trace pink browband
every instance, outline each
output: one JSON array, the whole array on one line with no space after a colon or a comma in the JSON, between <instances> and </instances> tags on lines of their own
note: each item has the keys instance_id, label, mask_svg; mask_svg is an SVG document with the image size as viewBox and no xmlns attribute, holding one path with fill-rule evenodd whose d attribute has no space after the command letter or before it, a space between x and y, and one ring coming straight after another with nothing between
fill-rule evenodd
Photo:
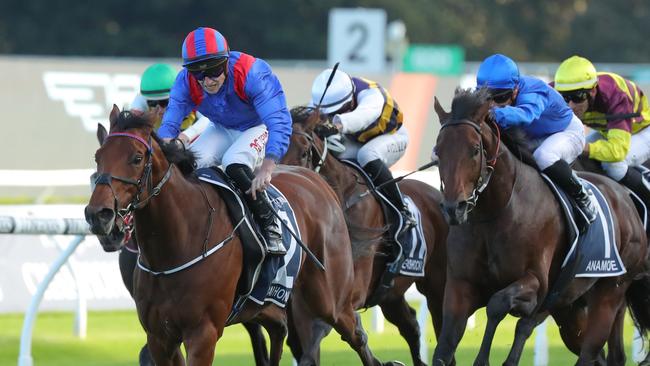
<instances>
[{"instance_id":1,"label":"pink browband","mask_svg":"<svg viewBox=\"0 0 650 366\"><path fill-rule=\"evenodd\" d=\"M149 143L141 137L137 135L131 133L123 132L118 132L114 133L108 134L106 138L119 136L123 136L132 138L137 140L146 146L149 151L153 150L152 149Z\"/></svg>"}]
</instances>

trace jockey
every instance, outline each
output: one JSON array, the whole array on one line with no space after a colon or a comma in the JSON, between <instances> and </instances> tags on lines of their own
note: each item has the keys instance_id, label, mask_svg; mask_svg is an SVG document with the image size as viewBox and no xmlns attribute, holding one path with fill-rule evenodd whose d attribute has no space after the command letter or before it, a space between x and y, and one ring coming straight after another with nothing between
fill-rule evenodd
<instances>
[{"instance_id":1,"label":"jockey","mask_svg":"<svg viewBox=\"0 0 650 366\"><path fill-rule=\"evenodd\" d=\"M154 111L157 116L155 126L156 130L160 127L162 116L168 104L169 100L170 91L178 72L171 65L160 63L155 63L146 68L141 77L140 88L140 93L136 95L130 106L130 110L138 112ZM178 137L186 146L196 139L204 129L209 125L209 120L196 111L191 111L183 120L181 126L182 131Z\"/></svg>"},{"instance_id":2,"label":"jockey","mask_svg":"<svg viewBox=\"0 0 650 366\"><path fill-rule=\"evenodd\" d=\"M272 175L278 161L286 153L291 133L291 118L287 108L284 93L279 81L266 62L244 53L230 50L226 39L217 31L211 28L199 27L188 34L182 45L183 69L177 76L171 90L169 104L163 116L162 123L158 133L161 138L168 140L178 137L183 117L195 109L213 121L190 147L198 154L197 166L202 167L222 165L228 175L242 192L263 231L268 253L282 255L287 252L282 243L281 222L273 214L270 201L264 190L270 183Z\"/></svg>"},{"instance_id":3,"label":"jockey","mask_svg":"<svg viewBox=\"0 0 650 366\"><path fill-rule=\"evenodd\" d=\"M597 72L592 63L587 59L577 56L572 56L561 63L555 74L554 86L562 95L577 116L589 127L593 129L587 136L587 144L583 150L583 155L595 160L600 161L603 169L609 177L623 184L639 195L646 202L650 203L650 187L639 171L628 167L641 165L650 158L650 128L646 128L650 123L650 109L647 97L633 82L613 73ZM637 117L628 116L637 112ZM605 115L614 117L605 119Z\"/></svg>"},{"instance_id":4,"label":"jockey","mask_svg":"<svg viewBox=\"0 0 650 366\"><path fill-rule=\"evenodd\" d=\"M486 87L491 94L493 106L490 112L497 124L504 129L516 126L521 127L528 137L530 146L539 169L555 182L572 197L590 224L596 219L597 211L592 201L592 193L584 188L569 165L574 161L581 152L585 144L584 134L582 124L556 91L542 80L532 77L520 75L518 68L514 61L502 54L495 54L485 59L480 65L477 76L477 87Z\"/></svg>"},{"instance_id":5,"label":"jockey","mask_svg":"<svg viewBox=\"0 0 650 366\"><path fill-rule=\"evenodd\" d=\"M342 133L345 135L344 144L345 150L337 156L342 159L355 158L372 179L376 186L386 183L381 190L391 203L400 211L404 225L402 230L406 230L416 225L415 219L404 202L396 182L385 183L394 179L388 167L396 163L404 154L408 143L408 133L402 123L403 115L396 102L386 90L374 81L356 77L351 77L343 71L337 70L327 91L324 91L333 69L327 69L320 73L313 82L311 105L320 107L320 111L331 118L332 124L318 126L317 134L324 138ZM322 103L318 104L322 97Z\"/></svg>"}]
</instances>

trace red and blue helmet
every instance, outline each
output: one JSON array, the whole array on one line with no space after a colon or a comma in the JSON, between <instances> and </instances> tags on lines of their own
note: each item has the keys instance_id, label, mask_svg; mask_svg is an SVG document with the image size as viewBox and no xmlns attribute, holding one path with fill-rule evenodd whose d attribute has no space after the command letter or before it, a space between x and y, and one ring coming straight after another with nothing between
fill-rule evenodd
<instances>
[{"instance_id":1,"label":"red and blue helmet","mask_svg":"<svg viewBox=\"0 0 650 366\"><path fill-rule=\"evenodd\" d=\"M489 89L514 89L519 83L520 75L519 70L515 62L511 59L501 54L494 54L483 61L479 67L477 75L477 87L486 87Z\"/></svg>"},{"instance_id":2,"label":"red and blue helmet","mask_svg":"<svg viewBox=\"0 0 650 366\"><path fill-rule=\"evenodd\" d=\"M182 50L183 66L203 61L215 59L227 59L229 56L229 48L226 38L219 32L213 28L203 27L199 27L188 34L183 43Z\"/></svg>"}]
</instances>

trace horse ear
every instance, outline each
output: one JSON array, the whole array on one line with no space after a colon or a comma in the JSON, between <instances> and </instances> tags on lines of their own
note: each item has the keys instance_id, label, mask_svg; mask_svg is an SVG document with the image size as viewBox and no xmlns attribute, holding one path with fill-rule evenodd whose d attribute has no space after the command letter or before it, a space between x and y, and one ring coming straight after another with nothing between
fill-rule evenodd
<instances>
[{"instance_id":1,"label":"horse ear","mask_svg":"<svg viewBox=\"0 0 650 366\"><path fill-rule=\"evenodd\" d=\"M305 131L313 131L316 126L322 123L320 109L317 108L313 110L304 124L304 127Z\"/></svg>"},{"instance_id":2,"label":"horse ear","mask_svg":"<svg viewBox=\"0 0 650 366\"><path fill-rule=\"evenodd\" d=\"M490 110L491 106L489 102L486 102L478 109L474 116L474 120L480 122L484 122Z\"/></svg>"},{"instance_id":3,"label":"horse ear","mask_svg":"<svg viewBox=\"0 0 650 366\"><path fill-rule=\"evenodd\" d=\"M118 109L117 105L113 104L113 107L110 113L109 118L111 129L116 122L120 112L119 107Z\"/></svg>"},{"instance_id":4,"label":"horse ear","mask_svg":"<svg viewBox=\"0 0 650 366\"><path fill-rule=\"evenodd\" d=\"M439 118L440 124L444 124L449 118L450 117L450 113L446 112L441 105L437 97L434 97L434 108Z\"/></svg>"},{"instance_id":5,"label":"horse ear","mask_svg":"<svg viewBox=\"0 0 650 366\"><path fill-rule=\"evenodd\" d=\"M107 135L107 131L105 127L100 123L98 123L96 135L98 140L99 144L102 145Z\"/></svg>"}]
</instances>

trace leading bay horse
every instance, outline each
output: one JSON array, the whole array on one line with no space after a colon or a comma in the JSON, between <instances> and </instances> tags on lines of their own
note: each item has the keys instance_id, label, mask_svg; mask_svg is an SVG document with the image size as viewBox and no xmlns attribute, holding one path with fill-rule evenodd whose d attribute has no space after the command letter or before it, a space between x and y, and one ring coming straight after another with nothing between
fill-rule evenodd
<instances>
[{"instance_id":1,"label":"leading bay horse","mask_svg":"<svg viewBox=\"0 0 650 366\"><path fill-rule=\"evenodd\" d=\"M572 279L560 296L548 309L542 307L550 287L557 279L569 245L562 211L553 194L536 169L520 160L512 151L517 145L506 146L502 141L509 141L495 123L486 122L491 103L485 90L474 91L458 89L453 100L451 113L445 112L436 99L435 107L442 125L435 148L440 161L439 169L443 188L443 209L451 225L448 240L448 271L443 310L443 327L433 358L434 365L448 365L464 332L467 319L476 309L487 305L488 320L482 344L474 365L488 365L491 344L497 325L509 313L519 317L512 349L504 365L518 365L524 344L535 326L550 313L559 325L562 338L573 352L579 353L577 365L590 365L599 362L604 344L608 341L607 365L623 365L625 361L622 336L622 330L626 301L643 335L650 325L650 309L647 305L650 300L647 258L647 240L643 226L627 193L610 179L592 174L581 174L603 192L612 209L616 243L628 273L615 277Z\"/></svg>"},{"instance_id":2,"label":"leading bay horse","mask_svg":"<svg viewBox=\"0 0 650 366\"><path fill-rule=\"evenodd\" d=\"M323 141L314 131L315 127L324 122L320 113L312 108L306 107L296 107L291 110L293 122L293 129L288 150L282 161L285 164L303 166L320 172L335 190L345 212L351 233L361 237L373 236L378 240L360 240L356 245L353 239L354 252L355 288L360 294L362 301L356 305L360 307L365 305L379 281L387 262L386 255L381 255L389 250L387 226L381 204L373 194L367 194L368 186L358 171L343 163L327 151ZM415 317L415 312L404 299L404 292L415 282L417 289L425 296L437 335L442 323L442 299L444 288L446 268L446 239L448 227L438 206L441 201L441 193L429 185L417 180L405 179L399 183L401 191L412 198L420 210L427 250L423 277L397 276L393 287L378 304L389 321L397 326L402 336L408 343L414 366L426 365L420 357L419 326ZM310 344L307 352L316 353L318 344Z\"/></svg>"},{"instance_id":3,"label":"leading bay horse","mask_svg":"<svg viewBox=\"0 0 650 366\"><path fill-rule=\"evenodd\" d=\"M154 132L150 113L142 116L121 112L115 105L110 115L110 132L95 156L99 178L85 211L91 230L98 235L107 235L112 232L117 218L133 211L142 265L157 272L188 265L175 273L155 275L138 267L134 281L134 296L140 321L147 334L147 343L157 366L186 364L179 347L183 343L187 353L187 362L192 365L212 365L216 343L221 336L232 308L242 267L242 246L224 202L218 192L192 174L194 158L191 153L179 150L174 144L162 144ZM286 196L295 212L302 239L326 266L326 271L322 271L311 261L305 259L295 281L292 298L305 306L311 314L334 327L359 355L364 365L381 365L368 348L367 339L353 305L358 301L352 287L354 278L348 231L335 194L318 175L306 169L287 167L274 174L273 183ZM231 323L253 320L267 328L271 342L271 363L278 366L287 329L285 310L275 305L260 306L249 300Z\"/></svg>"}]
</instances>

